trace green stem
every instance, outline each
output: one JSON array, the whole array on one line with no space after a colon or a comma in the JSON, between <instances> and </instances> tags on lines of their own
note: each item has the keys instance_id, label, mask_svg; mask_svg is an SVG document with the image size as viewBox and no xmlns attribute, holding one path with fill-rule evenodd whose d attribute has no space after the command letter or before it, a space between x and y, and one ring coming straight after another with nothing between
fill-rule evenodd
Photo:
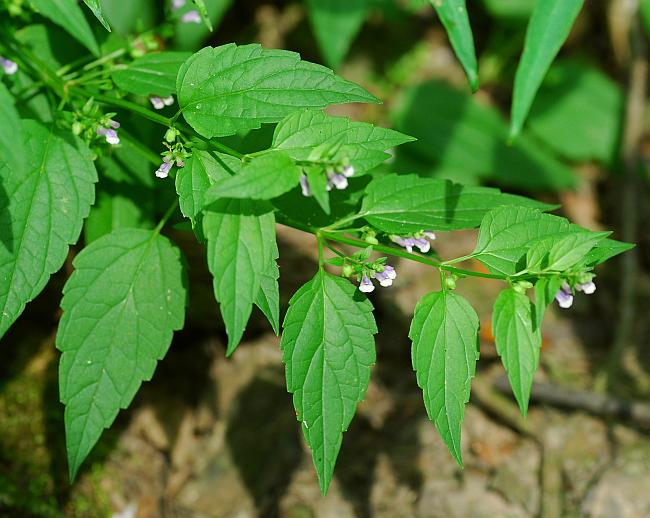
<instances>
[{"instance_id":1,"label":"green stem","mask_svg":"<svg viewBox=\"0 0 650 518\"><path fill-rule=\"evenodd\" d=\"M154 234L159 234L162 229L171 216L174 214L179 205L179 201L177 198L168 209L154 230Z\"/></svg>"}]
</instances>

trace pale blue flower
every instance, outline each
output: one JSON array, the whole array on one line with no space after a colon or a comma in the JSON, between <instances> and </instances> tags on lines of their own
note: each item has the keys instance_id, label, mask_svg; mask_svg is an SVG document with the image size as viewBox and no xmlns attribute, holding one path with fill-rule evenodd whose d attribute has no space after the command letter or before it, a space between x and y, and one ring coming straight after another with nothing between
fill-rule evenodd
<instances>
[{"instance_id":1,"label":"pale blue flower","mask_svg":"<svg viewBox=\"0 0 650 518\"><path fill-rule=\"evenodd\" d=\"M4 58L0 56L0 65L4 70L5 74L10 75L11 75L15 74L18 70L18 66L14 61Z\"/></svg>"},{"instance_id":2,"label":"pale blue flower","mask_svg":"<svg viewBox=\"0 0 650 518\"><path fill-rule=\"evenodd\" d=\"M186 0L172 0L172 11L176 11L180 9L186 5Z\"/></svg>"},{"instance_id":3,"label":"pale blue flower","mask_svg":"<svg viewBox=\"0 0 650 518\"><path fill-rule=\"evenodd\" d=\"M197 10L193 10L186 13L181 17L181 21L184 23L201 23L202 21L201 17L198 11Z\"/></svg>"},{"instance_id":4,"label":"pale blue flower","mask_svg":"<svg viewBox=\"0 0 650 518\"><path fill-rule=\"evenodd\" d=\"M393 283L397 275L395 270L391 265L386 265L383 271L375 274L375 279L379 281L380 285L383 287L390 287Z\"/></svg>"},{"instance_id":5,"label":"pale blue flower","mask_svg":"<svg viewBox=\"0 0 650 518\"><path fill-rule=\"evenodd\" d=\"M364 274L361 281L359 286L359 290L364 293L370 293L374 291L375 287L372 282L368 277L368 276Z\"/></svg>"},{"instance_id":6,"label":"pale blue flower","mask_svg":"<svg viewBox=\"0 0 650 518\"><path fill-rule=\"evenodd\" d=\"M558 303L561 308L566 309L570 308L573 304L574 297L568 284L565 282L555 296L555 299Z\"/></svg>"},{"instance_id":7,"label":"pale blue flower","mask_svg":"<svg viewBox=\"0 0 650 518\"><path fill-rule=\"evenodd\" d=\"M590 281L585 283L579 284L576 287L577 290L582 292L588 295L593 294L596 290L596 286L594 282Z\"/></svg>"},{"instance_id":8,"label":"pale blue flower","mask_svg":"<svg viewBox=\"0 0 650 518\"><path fill-rule=\"evenodd\" d=\"M107 143L111 145L116 145L120 143L120 140L115 129L101 127L96 130L98 136L104 136Z\"/></svg>"},{"instance_id":9,"label":"pale blue flower","mask_svg":"<svg viewBox=\"0 0 650 518\"><path fill-rule=\"evenodd\" d=\"M155 172L156 177L163 179L168 177L170 171L173 165L173 163L169 161L168 161L166 157L163 162L160 166Z\"/></svg>"},{"instance_id":10,"label":"pale blue flower","mask_svg":"<svg viewBox=\"0 0 650 518\"><path fill-rule=\"evenodd\" d=\"M312 195L309 183L307 178L305 174L302 174L300 178L300 184L303 196L308 197Z\"/></svg>"}]
</instances>

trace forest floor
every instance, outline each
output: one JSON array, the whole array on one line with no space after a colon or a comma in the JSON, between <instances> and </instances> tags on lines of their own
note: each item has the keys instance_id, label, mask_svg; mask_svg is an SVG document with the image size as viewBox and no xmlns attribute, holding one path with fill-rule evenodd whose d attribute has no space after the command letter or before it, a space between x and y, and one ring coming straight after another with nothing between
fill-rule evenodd
<instances>
[{"instance_id":1,"label":"forest floor","mask_svg":"<svg viewBox=\"0 0 650 518\"><path fill-rule=\"evenodd\" d=\"M489 326L491 304L499 287L498 283L459 281L459 290L477 307L482 320L481 361L463 426L463 471L455 464L425 412L410 364L409 317L418 298L437 286L437 272L418 264L397 263L399 276L394 288L378 290L372 297L380 331L377 337L378 359L366 397L345 437L329 496L323 498L285 386L278 341L260 315L254 315L245 340L230 360L225 358L224 334L211 298L209 274L198 266L192 270L194 291L191 295L187 330L178 334L151 382L144 384L130 409L121 413L112 429L106 432L74 485L69 485L64 450L62 410L58 397L52 314L56 315L56 286L44 292L3 342L5 362L0 368L0 508L1 516L230 517L489 517L576 516L634 518L650 515L650 443L647 418L613 420L581 410L564 410L543 402L532 404L527 419L522 419L511 395L497 389L503 377ZM544 327L542 365L537 381L566 395L591 388L605 361L614 326L614 271L604 271L597 295L579 297L572 311L551 310ZM315 267L316 245L311 237L285 228L280 230L283 304ZM647 401L650 388L647 355L631 347L625 354L619 386L620 395ZM473 232L439 237L438 250L443 257L460 256L473 246ZM190 264L200 265L201 249L189 248ZM646 333L649 323L640 321L636 336Z\"/></svg>"}]
</instances>

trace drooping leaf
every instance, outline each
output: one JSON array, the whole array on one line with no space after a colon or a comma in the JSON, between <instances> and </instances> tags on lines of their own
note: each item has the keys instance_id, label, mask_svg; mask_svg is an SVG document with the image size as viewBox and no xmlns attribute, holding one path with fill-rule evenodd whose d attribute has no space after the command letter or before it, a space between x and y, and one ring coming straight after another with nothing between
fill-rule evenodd
<instances>
[{"instance_id":1,"label":"drooping leaf","mask_svg":"<svg viewBox=\"0 0 650 518\"><path fill-rule=\"evenodd\" d=\"M577 231L558 237L546 237L531 242L527 252L527 268L532 271L565 271L583 260L596 244L606 238L612 232L603 232Z\"/></svg>"},{"instance_id":2,"label":"drooping leaf","mask_svg":"<svg viewBox=\"0 0 650 518\"><path fill-rule=\"evenodd\" d=\"M524 133L511 145L507 145L508 125L500 112L477 97L460 91L441 81L432 81L406 89L393 113L393 125L397 130L416 137L417 141L400 146L396 151L395 171L417 173L424 176L434 176L465 184L478 184L487 181L504 187L522 189L529 191L554 191L575 186L575 173Z\"/></svg>"},{"instance_id":3,"label":"drooping leaf","mask_svg":"<svg viewBox=\"0 0 650 518\"><path fill-rule=\"evenodd\" d=\"M497 351L502 360L504 366L514 394L520 408L522 415L526 416L534 374L537 369L539 362L541 343L541 333L534 328L533 319L535 312L534 306L528 297L513 288L502 290L494 305L492 329L495 337Z\"/></svg>"},{"instance_id":4,"label":"drooping leaf","mask_svg":"<svg viewBox=\"0 0 650 518\"><path fill-rule=\"evenodd\" d=\"M537 95L531 109L528 125L529 130L551 149L572 161L581 161L596 160L606 164L612 164L617 156L621 134L624 108L624 96L620 87L611 79L595 67L568 60L558 62L552 66Z\"/></svg>"},{"instance_id":5,"label":"drooping leaf","mask_svg":"<svg viewBox=\"0 0 650 518\"><path fill-rule=\"evenodd\" d=\"M473 36L467 11L465 0L430 0L447 32L453 48L466 73L472 91L477 91L479 87L478 70Z\"/></svg>"},{"instance_id":6,"label":"drooping leaf","mask_svg":"<svg viewBox=\"0 0 650 518\"><path fill-rule=\"evenodd\" d=\"M534 287L535 291L535 312L534 327L535 331L541 330L541 328L546 309L551 304L562 285L562 279L558 276L552 277L542 277L536 282Z\"/></svg>"},{"instance_id":7,"label":"drooping leaf","mask_svg":"<svg viewBox=\"0 0 650 518\"><path fill-rule=\"evenodd\" d=\"M372 0L307 0L308 15L321 52L327 65L335 69L339 67L347 54L351 44L361 28L367 16Z\"/></svg>"},{"instance_id":8,"label":"drooping leaf","mask_svg":"<svg viewBox=\"0 0 650 518\"><path fill-rule=\"evenodd\" d=\"M50 276L62 266L67 255L69 245L77 241L85 218L94 200L94 185L97 180L97 174L88 150L81 141L51 127L47 128L34 121L23 121L23 127L25 154L21 159L25 167L0 167L0 180L3 192L0 196L0 214L7 218L0 227L0 266L0 338L24 310L26 304L35 298L45 286Z\"/></svg>"},{"instance_id":9,"label":"drooping leaf","mask_svg":"<svg viewBox=\"0 0 650 518\"><path fill-rule=\"evenodd\" d=\"M113 69L112 78L118 87L127 92L142 96L158 96L165 97L176 93L176 79L181 65L189 58L190 54L185 52L161 52L145 55L126 65L118 65Z\"/></svg>"},{"instance_id":10,"label":"drooping leaf","mask_svg":"<svg viewBox=\"0 0 650 518\"><path fill-rule=\"evenodd\" d=\"M287 388L292 394L298 420L302 423L303 432L311 450L323 495L327 492L341 444L343 432L348 428L355 412L357 403L363 399L369 383L370 367L375 363L374 335L377 331L370 302L347 280L326 273L320 270L313 279L295 293L284 321L281 345L286 374Z\"/></svg>"},{"instance_id":11,"label":"drooping leaf","mask_svg":"<svg viewBox=\"0 0 650 518\"><path fill-rule=\"evenodd\" d=\"M0 83L0 121L3 121L0 125L0 167L5 163L11 170L22 169L24 166L24 159L25 155L22 131L22 124L14 104L14 98L2 83Z\"/></svg>"},{"instance_id":12,"label":"drooping leaf","mask_svg":"<svg viewBox=\"0 0 650 518\"><path fill-rule=\"evenodd\" d=\"M267 271L263 272L260 279L260 289L255 300L255 304L265 315L277 336L280 332L279 309L279 288L278 281L280 274L276 260L279 255L277 248L277 244L275 244L275 248L272 255L273 260L269 265Z\"/></svg>"},{"instance_id":13,"label":"drooping leaf","mask_svg":"<svg viewBox=\"0 0 650 518\"><path fill-rule=\"evenodd\" d=\"M76 0L30 0L32 7L41 14L64 29L80 43L86 47L90 52L96 56L100 56L100 50L93 33L81 9Z\"/></svg>"},{"instance_id":14,"label":"drooping leaf","mask_svg":"<svg viewBox=\"0 0 650 518\"><path fill-rule=\"evenodd\" d=\"M547 238L556 241L570 234L587 232L586 230L571 224L566 219L559 217L542 213L534 208L520 207L501 207L486 214L481 224L476 248L472 255L488 267L492 272L505 275L512 275L524 269L526 265L526 255L530 246L540 239Z\"/></svg>"},{"instance_id":15,"label":"drooping leaf","mask_svg":"<svg viewBox=\"0 0 650 518\"><path fill-rule=\"evenodd\" d=\"M210 205L205 209L203 217L203 233L207 239L208 257L208 265L213 277L213 287L228 334L228 343L227 354L231 355L239 344L249 319L253 305L258 298L263 276L268 274L277 255L277 249L275 233L275 218L271 206L267 203L248 200L222 199Z\"/></svg>"},{"instance_id":16,"label":"drooping leaf","mask_svg":"<svg viewBox=\"0 0 650 518\"><path fill-rule=\"evenodd\" d=\"M198 216L205 204L205 195L210 186L219 180L230 177L231 173L237 172L241 167L241 162L233 157L215 152L195 149L191 158L187 160L185 167L179 170L176 177L176 190L179 196L181 212L195 224Z\"/></svg>"},{"instance_id":17,"label":"drooping leaf","mask_svg":"<svg viewBox=\"0 0 650 518\"><path fill-rule=\"evenodd\" d=\"M461 424L463 420L465 404L469 401L471 380L474 376L479 355L477 344L479 324L479 318L469 303L460 296L452 292L431 292L417 303L409 334L413 342L412 351L412 359L413 367L417 374L418 385L422 388L428 416L434 423L445 443L456 460L462 467L461 442Z\"/></svg>"},{"instance_id":18,"label":"drooping leaf","mask_svg":"<svg viewBox=\"0 0 650 518\"><path fill-rule=\"evenodd\" d=\"M66 284L61 305L63 313L57 333L56 346L62 353L59 370L60 399L65 406L65 422L70 478L74 479L79 468L105 429L111 425L120 410L128 407L142 383L151 379L158 361L164 357L171 343L173 332L183 327L186 298L186 283L180 251L166 238L152 231L137 229L122 229L98 239L82 251L74 260L75 271Z\"/></svg>"},{"instance_id":19,"label":"drooping leaf","mask_svg":"<svg viewBox=\"0 0 650 518\"><path fill-rule=\"evenodd\" d=\"M228 44L216 48L206 47L188 59L180 69L177 84L180 105L186 119L195 130L206 137L227 136L242 130L259 128L262 123L278 122L287 115L299 109L324 107L328 105L355 102L379 102L376 98L357 85L335 75L327 68L301 60L298 54L289 51L264 49L258 45L243 45Z\"/></svg>"},{"instance_id":20,"label":"drooping leaf","mask_svg":"<svg viewBox=\"0 0 650 518\"><path fill-rule=\"evenodd\" d=\"M354 122L347 118L329 116L319 110L304 110L289 115L276 126L272 147L285 151L295 160L309 160L314 150L324 147L328 148L327 158L335 163L347 159L353 165L356 175L364 173L378 166L391 156L385 151L415 139L396 131L375 126L362 122Z\"/></svg>"},{"instance_id":21,"label":"drooping leaf","mask_svg":"<svg viewBox=\"0 0 650 518\"><path fill-rule=\"evenodd\" d=\"M196 7L205 25L210 32L212 32L213 28L211 20L209 16L208 11L205 0L191 0Z\"/></svg>"},{"instance_id":22,"label":"drooping leaf","mask_svg":"<svg viewBox=\"0 0 650 518\"><path fill-rule=\"evenodd\" d=\"M522 129L531 107L536 94L552 62L567 38L574 23L584 3L584 0L538 0L531 16L527 30L526 39L521 59L517 69L514 87L510 134L511 139L518 136Z\"/></svg>"},{"instance_id":23,"label":"drooping leaf","mask_svg":"<svg viewBox=\"0 0 650 518\"><path fill-rule=\"evenodd\" d=\"M202 43L209 38L211 31L205 24L200 25L192 23L186 23L182 22L182 16L189 11L195 9L194 5L188 2L185 7L177 10L178 20L175 29L174 48L185 50L194 50L203 46ZM225 14L232 4L234 0L205 0L209 21L214 28L218 27Z\"/></svg>"},{"instance_id":24,"label":"drooping leaf","mask_svg":"<svg viewBox=\"0 0 650 518\"><path fill-rule=\"evenodd\" d=\"M84 2L92 11L95 16L101 23L105 27L107 31L111 31L110 25L104 16L100 0L84 0Z\"/></svg>"},{"instance_id":25,"label":"drooping leaf","mask_svg":"<svg viewBox=\"0 0 650 518\"><path fill-rule=\"evenodd\" d=\"M260 200L268 200L281 195L298 185L302 173L300 167L295 164L293 159L285 152L275 150L254 158L241 169L235 176L231 176L218 180L208 190L205 195L205 202L208 204L220 198L246 198Z\"/></svg>"},{"instance_id":26,"label":"drooping leaf","mask_svg":"<svg viewBox=\"0 0 650 518\"><path fill-rule=\"evenodd\" d=\"M391 174L374 179L367 188L359 215L367 220L373 226L387 233L405 234L422 230L457 230L477 227L487 212L497 207L510 205L535 207L547 210L551 207L523 197L501 193L498 189L471 186L467 187L444 180L422 178L415 175L399 175Z\"/></svg>"}]
</instances>

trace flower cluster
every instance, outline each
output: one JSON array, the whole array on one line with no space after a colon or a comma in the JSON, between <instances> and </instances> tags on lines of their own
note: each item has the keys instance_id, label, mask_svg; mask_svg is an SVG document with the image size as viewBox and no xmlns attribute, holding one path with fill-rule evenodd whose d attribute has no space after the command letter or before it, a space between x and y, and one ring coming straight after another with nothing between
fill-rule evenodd
<instances>
[{"instance_id":1,"label":"flower cluster","mask_svg":"<svg viewBox=\"0 0 650 518\"><path fill-rule=\"evenodd\" d=\"M330 167L326 168L325 172L327 176L327 191L331 191L332 189L343 190L348 187L348 178L354 176L355 170L353 166L349 164L345 164L335 167ZM300 184L303 196L309 197L313 194L308 180L306 174L302 173L300 180Z\"/></svg>"},{"instance_id":2,"label":"flower cluster","mask_svg":"<svg viewBox=\"0 0 650 518\"><path fill-rule=\"evenodd\" d=\"M574 292L567 282L564 282L555 296L555 299L561 308L566 309L570 308L573 304L574 298ZM579 291L589 295L593 294L596 290L596 284L590 279L575 285L575 291Z\"/></svg>"},{"instance_id":3,"label":"flower cluster","mask_svg":"<svg viewBox=\"0 0 650 518\"><path fill-rule=\"evenodd\" d=\"M359 286L359 290L365 293L369 293L374 291L375 287L371 279L373 278L379 282L382 287L390 287L397 276L395 269L389 265L381 265L381 271L377 270L369 270L369 273L362 273Z\"/></svg>"},{"instance_id":4,"label":"flower cluster","mask_svg":"<svg viewBox=\"0 0 650 518\"><path fill-rule=\"evenodd\" d=\"M156 110L160 110L166 107L166 106L170 106L174 104L174 96L162 97L157 96L153 96L149 98L152 105Z\"/></svg>"},{"instance_id":5,"label":"flower cluster","mask_svg":"<svg viewBox=\"0 0 650 518\"><path fill-rule=\"evenodd\" d=\"M182 15L181 18L182 23L201 23L202 21L200 14L197 10L190 10ZM187 4L186 0L172 0L171 8L173 12L177 11L183 8Z\"/></svg>"},{"instance_id":6,"label":"flower cluster","mask_svg":"<svg viewBox=\"0 0 650 518\"><path fill-rule=\"evenodd\" d=\"M328 261L331 264L342 267L342 276L350 278L355 278L359 284L359 290L365 293L369 293L375 290L373 279L378 282L381 287L391 287L398 274L392 266L385 264L387 259L383 257L371 262L368 261L374 247L370 246L365 249L358 252L348 257L338 257Z\"/></svg>"},{"instance_id":7,"label":"flower cluster","mask_svg":"<svg viewBox=\"0 0 650 518\"><path fill-rule=\"evenodd\" d=\"M169 128L165 135L165 139L163 143L167 149L162 155L164 160L155 172L155 176L162 179L167 178L174 165L179 168L185 167L185 161L192 155L181 142L177 141L179 133L175 128Z\"/></svg>"},{"instance_id":8,"label":"flower cluster","mask_svg":"<svg viewBox=\"0 0 650 518\"><path fill-rule=\"evenodd\" d=\"M15 74L18 70L18 65L13 61L4 57L0 56L0 65L3 69L5 74L10 75L11 75Z\"/></svg>"},{"instance_id":9,"label":"flower cluster","mask_svg":"<svg viewBox=\"0 0 650 518\"><path fill-rule=\"evenodd\" d=\"M410 253L412 253L414 247L418 248L421 253L428 253L432 247L430 242L436 239L435 233L428 231L422 231L410 236L389 235L391 241L405 248Z\"/></svg>"}]
</instances>

